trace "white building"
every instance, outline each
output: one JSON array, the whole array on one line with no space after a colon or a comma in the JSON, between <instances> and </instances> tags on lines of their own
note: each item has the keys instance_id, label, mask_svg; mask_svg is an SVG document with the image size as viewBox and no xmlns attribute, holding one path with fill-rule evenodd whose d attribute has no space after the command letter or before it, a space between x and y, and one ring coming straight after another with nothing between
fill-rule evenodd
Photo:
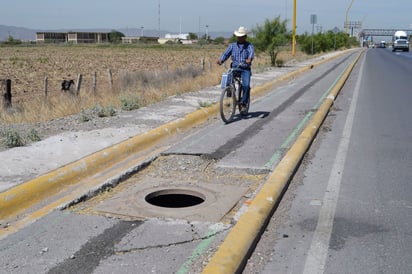
<instances>
[{"instance_id":1,"label":"white building","mask_svg":"<svg viewBox=\"0 0 412 274\"><path fill-rule=\"evenodd\" d=\"M183 44L192 44L192 42L189 38L189 34L166 34L164 38L159 38L158 42L161 44L164 44L170 41L175 43L180 42Z\"/></svg>"}]
</instances>

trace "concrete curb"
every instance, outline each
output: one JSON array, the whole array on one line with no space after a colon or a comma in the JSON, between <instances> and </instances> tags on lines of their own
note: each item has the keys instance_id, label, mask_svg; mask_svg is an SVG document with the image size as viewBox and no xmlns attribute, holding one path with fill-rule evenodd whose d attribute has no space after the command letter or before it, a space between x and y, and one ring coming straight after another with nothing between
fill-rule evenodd
<instances>
[{"instance_id":1,"label":"concrete curb","mask_svg":"<svg viewBox=\"0 0 412 274\"><path fill-rule=\"evenodd\" d=\"M269 220L282 193L317 133L336 97L343 86L353 68L359 59L362 53L361 52L354 61L348 68L323 102L306 127L299 136L296 141L271 174L246 211L230 231L223 243L211 259L209 263L204 269L202 273L211 273L215 274L220 273L236 273L246 261L249 253L252 249L265 225Z\"/></svg>"},{"instance_id":2,"label":"concrete curb","mask_svg":"<svg viewBox=\"0 0 412 274\"><path fill-rule=\"evenodd\" d=\"M207 108L203 108L188 114L184 117L176 120L112 146L95 153L31 180L10 189L4 192L0 193L0 220L13 217L43 200L44 199L59 192L63 188L75 184L80 180L89 176L96 174L100 171L113 165L126 157L155 145L178 132L186 130L196 125L203 123L213 115L217 115L219 111L219 104L215 104ZM286 74L260 86L253 87L252 95L261 95L277 82L286 80L296 76L312 68L330 60L336 58L346 52L343 52L334 56L315 63Z\"/></svg>"}]
</instances>

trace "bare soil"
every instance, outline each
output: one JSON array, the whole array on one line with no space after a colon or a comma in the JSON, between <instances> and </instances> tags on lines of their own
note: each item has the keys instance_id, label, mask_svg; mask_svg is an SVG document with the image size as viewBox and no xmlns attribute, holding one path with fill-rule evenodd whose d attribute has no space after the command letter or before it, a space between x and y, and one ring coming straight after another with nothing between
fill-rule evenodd
<instances>
[{"instance_id":1,"label":"bare soil","mask_svg":"<svg viewBox=\"0 0 412 274\"><path fill-rule=\"evenodd\" d=\"M12 100L29 100L35 96L42 96L45 92L45 81L46 76L48 81L48 95L59 94L61 90L61 84L63 80L76 80L79 74L83 75L82 87L85 93L93 88L93 76L96 72L97 90L107 89L109 85L108 69L112 74L113 81L117 80L122 72L153 71L163 71L192 65L201 67L202 59L207 67L218 58L224 48L223 46L202 47L198 46L187 47L183 46L176 47L100 46L93 45L71 46L45 45L47 46L4 47L0 47L0 79L12 79Z\"/></svg>"}]
</instances>

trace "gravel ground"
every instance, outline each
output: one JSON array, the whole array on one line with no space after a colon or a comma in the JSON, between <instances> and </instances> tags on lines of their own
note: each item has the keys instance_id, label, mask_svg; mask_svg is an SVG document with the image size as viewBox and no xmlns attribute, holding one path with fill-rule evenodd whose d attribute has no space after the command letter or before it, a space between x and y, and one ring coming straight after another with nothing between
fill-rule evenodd
<instances>
[{"instance_id":1,"label":"gravel ground","mask_svg":"<svg viewBox=\"0 0 412 274\"><path fill-rule=\"evenodd\" d=\"M184 114L201 107L199 102L206 105L216 102L220 93L220 88L216 86L199 91L186 93L182 95L171 96L163 101L143 108L128 111L116 108L114 116L100 117L98 111L94 109L85 110L80 113L65 117L44 122L0 125L0 152L13 148L7 143L15 138L7 137L6 133L11 132L16 133L21 137L24 147L47 138L69 132L90 132L95 130L108 129L130 128L142 126L144 128L152 128L175 119ZM191 111L187 111L190 107Z\"/></svg>"},{"instance_id":2,"label":"gravel ground","mask_svg":"<svg viewBox=\"0 0 412 274\"><path fill-rule=\"evenodd\" d=\"M116 110L116 115L109 117L99 117L96 111L92 110L88 110L81 113L45 122L29 123L5 125L0 125L0 152L12 148L7 145L8 139L5 132L15 132L21 137L24 145L29 145L36 141L36 134L42 141L48 137L61 134L62 133L67 132L88 131L106 128L119 128L130 122L130 116L137 115L137 111L128 111ZM85 121L85 117L87 117L87 121Z\"/></svg>"}]
</instances>

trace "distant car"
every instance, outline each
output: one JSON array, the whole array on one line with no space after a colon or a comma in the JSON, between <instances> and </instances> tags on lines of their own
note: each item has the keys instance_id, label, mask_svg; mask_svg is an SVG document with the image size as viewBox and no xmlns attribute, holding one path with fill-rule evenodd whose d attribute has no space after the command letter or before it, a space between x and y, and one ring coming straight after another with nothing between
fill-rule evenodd
<instances>
[{"instance_id":1,"label":"distant car","mask_svg":"<svg viewBox=\"0 0 412 274\"><path fill-rule=\"evenodd\" d=\"M386 48L386 42L385 41L381 41L378 45L378 48Z\"/></svg>"}]
</instances>

